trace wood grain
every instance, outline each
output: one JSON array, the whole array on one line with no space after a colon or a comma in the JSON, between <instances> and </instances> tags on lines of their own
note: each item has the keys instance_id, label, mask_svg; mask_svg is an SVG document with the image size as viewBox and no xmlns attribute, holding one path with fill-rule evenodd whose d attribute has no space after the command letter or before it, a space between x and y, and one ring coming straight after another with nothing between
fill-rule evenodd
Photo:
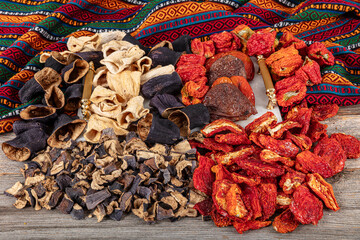
<instances>
[{"instance_id":1,"label":"wood grain","mask_svg":"<svg viewBox=\"0 0 360 240\"><path fill-rule=\"evenodd\" d=\"M242 235L238 234L233 227L218 228L210 221L202 221L202 217L192 218L185 218L173 223L165 221L150 225L133 215L129 214L122 221L118 222L107 219L100 223L94 218L77 221L72 219L71 216L62 214L57 210L48 211L44 210L36 211L29 207L22 210L15 209L12 205L16 199L4 195L4 190L10 187L17 181L24 181L19 169L23 166L23 163L8 160L1 151L0 156L0 239L95 239L104 238L137 239L141 238L152 239L239 239L244 237L248 239L353 239L359 239L360 227L360 159L351 159L347 161L344 171L329 179L333 186L335 194L341 209L336 212L325 210L324 215L317 226L309 225L299 226L294 232L287 234L278 234L271 226L260 230L246 232ZM360 106L341 107L338 115L323 122L328 124L328 133L342 132L360 138ZM13 138L14 133L0 135L0 143Z\"/></svg>"}]
</instances>

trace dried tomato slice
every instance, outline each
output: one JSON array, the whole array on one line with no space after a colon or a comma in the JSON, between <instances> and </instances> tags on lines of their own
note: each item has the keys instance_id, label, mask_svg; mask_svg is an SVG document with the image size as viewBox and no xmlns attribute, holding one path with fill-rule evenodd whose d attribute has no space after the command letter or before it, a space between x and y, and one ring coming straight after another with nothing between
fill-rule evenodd
<instances>
[{"instance_id":1,"label":"dried tomato slice","mask_svg":"<svg viewBox=\"0 0 360 240\"><path fill-rule=\"evenodd\" d=\"M297 227L298 227L299 223L295 218L290 209L286 209L286 210L276 217L275 218L272 224L275 230L280 233L286 233L294 231Z\"/></svg>"},{"instance_id":2,"label":"dried tomato slice","mask_svg":"<svg viewBox=\"0 0 360 240\"><path fill-rule=\"evenodd\" d=\"M199 155L198 156L199 165L195 170L193 175L193 179L194 187L200 191L203 192L208 195L211 195L212 191L212 185L215 180L215 175L211 170L211 168L216 164L213 160L203 156Z\"/></svg>"},{"instance_id":3,"label":"dried tomato slice","mask_svg":"<svg viewBox=\"0 0 360 240\"><path fill-rule=\"evenodd\" d=\"M245 128L245 130L247 134L251 134L252 132L257 133L264 133L268 132L268 128L277 122L277 118L274 113L270 112L267 112L264 114L258 118L257 118L252 122L248 124Z\"/></svg>"},{"instance_id":4,"label":"dried tomato slice","mask_svg":"<svg viewBox=\"0 0 360 240\"><path fill-rule=\"evenodd\" d=\"M295 217L296 220L303 224L308 224L313 223L311 224L317 225L318 221L322 218L323 214L323 205L321 201L314 195L310 191L306 186L302 185L296 189L293 195L293 200L291 203L289 208Z\"/></svg>"},{"instance_id":5,"label":"dried tomato slice","mask_svg":"<svg viewBox=\"0 0 360 240\"><path fill-rule=\"evenodd\" d=\"M324 137L327 137L327 125L325 124L323 124L315 120L311 120L309 129L307 133L307 136L311 139L313 143Z\"/></svg>"},{"instance_id":6,"label":"dried tomato slice","mask_svg":"<svg viewBox=\"0 0 360 240\"><path fill-rule=\"evenodd\" d=\"M285 136L285 139L289 139L303 151L311 149L312 143L311 139L305 135L303 134L298 134L298 135L287 132Z\"/></svg>"},{"instance_id":7,"label":"dried tomato slice","mask_svg":"<svg viewBox=\"0 0 360 240\"><path fill-rule=\"evenodd\" d=\"M202 134L206 137L210 137L220 132L227 131L234 133L242 134L244 133L244 129L239 125L235 123L230 120L226 119L218 119L208 124L201 130Z\"/></svg>"},{"instance_id":8,"label":"dried tomato slice","mask_svg":"<svg viewBox=\"0 0 360 240\"><path fill-rule=\"evenodd\" d=\"M330 138L333 139L334 139L340 143L346 154L347 158L351 159L351 158L355 159L360 157L360 141L354 137L350 135L348 135L341 133L333 133Z\"/></svg>"},{"instance_id":9,"label":"dried tomato slice","mask_svg":"<svg viewBox=\"0 0 360 240\"><path fill-rule=\"evenodd\" d=\"M314 153L327 161L332 169L333 169L334 174L341 172L344 169L346 160L346 154L341 145L341 144L334 139L329 138L327 137L323 137L318 143L315 147L314 149Z\"/></svg>"},{"instance_id":10,"label":"dried tomato slice","mask_svg":"<svg viewBox=\"0 0 360 240\"><path fill-rule=\"evenodd\" d=\"M311 107L313 109L311 118L313 119L311 120L322 121L332 117L336 115L339 109L339 106L336 104L318 104L320 105L315 105Z\"/></svg>"},{"instance_id":11,"label":"dried tomato slice","mask_svg":"<svg viewBox=\"0 0 360 240\"><path fill-rule=\"evenodd\" d=\"M264 183L257 186L259 194L260 203L262 210L262 216L259 220L265 220L269 218L275 213L276 209L276 208L277 188L275 184L269 183Z\"/></svg>"},{"instance_id":12,"label":"dried tomato slice","mask_svg":"<svg viewBox=\"0 0 360 240\"><path fill-rule=\"evenodd\" d=\"M231 184L231 186L226 194L226 210L230 217L237 218L244 218L247 214L248 216L248 212L243 201L241 197L242 192L240 188L237 184Z\"/></svg>"},{"instance_id":13,"label":"dried tomato slice","mask_svg":"<svg viewBox=\"0 0 360 240\"><path fill-rule=\"evenodd\" d=\"M271 164L263 162L260 160L253 158L248 158L246 159L242 159L235 162L242 168L242 169L247 170L248 174L253 175L257 175L261 177L277 177L283 175L285 171L280 165L276 164Z\"/></svg>"},{"instance_id":14,"label":"dried tomato slice","mask_svg":"<svg viewBox=\"0 0 360 240\"><path fill-rule=\"evenodd\" d=\"M285 157L283 157L272 151L267 149L263 149L260 154L260 159L265 162L270 163L280 162L287 166L291 167L294 166L295 162L289 158Z\"/></svg>"},{"instance_id":15,"label":"dried tomato slice","mask_svg":"<svg viewBox=\"0 0 360 240\"><path fill-rule=\"evenodd\" d=\"M233 225L238 233L242 234L244 232L250 230L254 230L262 228L270 225L271 223L271 221L262 221L250 220L252 221L240 222L235 221L234 220Z\"/></svg>"},{"instance_id":16,"label":"dried tomato slice","mask_svg":"<svg viewBox=\"0 0 360 240\"><path fill-rule=\"evenodd\" d=\"M193 208L197 210L202 216L209 216L213 210L213 202L211 198L208 198L200 202L195 204Z\"/></svg>"},{"instance_id":17,"label":"dried tomato slice","mask_svg":"<svg viewBox=\"0 0 360 240\"><path fill-rule=\"evenodd\" d=\"M326 206L330 209L334 211L336 211L340 209L336 200L331 184L327 183L319 174L315 173L313 174L308 174L307 176L308 180L307 184L316 195L321 199L322 199Z\"/></svg>"},{"instance_id":18,"label":"dried tomato slice","mask_svg":"<svg viewBox=\"0 0 360 240\"><path fill-rule=\"evenodd\" d=\"M324 159L311 152L307 150L300 153L296 156L296 162L307 171L314 173L318 173L322 176L326 178L330 177L334 175L334 172L329 163Z\"/></svg>"},{"instance_id":19,"label":"dried tomato slice","mask_svg":"<svg viewBox=\"0 0 360 240\"><path fill-rule=\"evenodd\" d=\"M293 144L291 140L287 139L283 140L274 139L273 137L262 134L260 134L258 138L259 143L265 148L270 150L282 156L291 158L296 156L299 152L299 148L294 144Z\"/></svg>"},{"instance_id":20,"label":"dried tomato slice","mask_svg":"<svg viewBox=\"0 0 360 240\"><path fill-rule=\"evenodd\" d=\"M243 188L242 194L242 198L245 204L245 205L249 212L250 217L254 220L262 216L262 210L260 202L259 195L257 187L248 185L245 185Z\"/></svg>"},{"instance_id":21,"label":"dried tomato slice","mask_svg":"<svg viewBox=\"0 0 360 240\"><path fill-rule=\"evenodd\" d=\"M254 149L253 147L249 147L240 150L226 153L221 153L221 152L214 154L214 157L216 161L220 164L227 165L231 165L235 163L236 161L247 158L248 157L253 154L255 150Z\"/></svg>"},{"instance_id":22,"label":"dried tomato slice","mask_svg":"<svg viewBox=\"0 0 360 240\"><path fill-rule=\"evenodd\" d=\"M215 137L215 141L222 143L233 145L240 145L244 144L248 145L251 144L251 141L250 141L245 133L243 134L232 133L228 133L226 134L217 134Z\"/></svg>"},{"instance_id":23,"label":"dried tomato slice","mask_svg":"<svg viewBox=\"0 0 360 240\"><path fill-rule=\"evenodd\" d=\"M305 181L306 174L290 169L289 170L286 174L282 176L280 182L279 181L279 186L283 189L284 193L288 194L292 194L296 189L298 187Z\"/></svg>"},{"instance_id":24,"label":"dried tomato slice","mask_svg":"<svg viewBox=\"0 0 360 240\"><path fill-rule=\"evenodd\" d=\"M232 220L229 218L218 213L215 208L211 211L210 215L214 223L217 227L222 227L231 226L232 224Z\"/></svg>"}]
</instances>

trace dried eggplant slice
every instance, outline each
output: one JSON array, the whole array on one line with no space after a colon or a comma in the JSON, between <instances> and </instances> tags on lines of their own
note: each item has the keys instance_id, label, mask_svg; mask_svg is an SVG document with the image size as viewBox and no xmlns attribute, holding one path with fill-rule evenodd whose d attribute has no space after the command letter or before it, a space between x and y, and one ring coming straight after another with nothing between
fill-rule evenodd
<instances>
[{"instance_id":1,"label":"dried eggplant slice","mask_svg":"<svg viewBox=\"0 0 360 240\"><path fill-rule=\"evenodd\" d=\"M231 55L227 55L225 56L220 58L213 63L210 68L208 74L210 86L211 85L215 82L216 78L217 79L221 77L229 77L229 78L233 76L242 76L246 79L246 72L244 64L240 59Z\"/></svg>"},{"instance_id":2,"label":"dried eggplant slice","mask_svg":"<svg viewBox=\"0 0 360 240\"><path fill-rule=\"evenodd\" d=\"M247 119L250 115L258 113L247 97L236 87L232 84L227 83L223 83L215 86L211 88L205 96L203 103L208 109L211 117L211 121L213 121L221 118L225 118L234 121L242 120Z\"/></svg>"},{"instance_id":3,"label":"dried eggplant slice","mask_svg":"<svg viewBox=\"0 0 360 240\"><path fill-rule=\"evenodd\" d=\"M173 50L177 52L181 52L186 51L187 54L191 54L192 53L191 48L191 39L192 39L190 35L182 35L172 42Z\"/></svg>"},{"instance_id":4,"label":"dried eggplant slice","mask_svg":"<svg viewBox=\"0 0 360 240\"><path fill-rule=\"evenodd\" d=\"M65 82L70 84L75 83L85 76L89 69L89 64L87 61L80 59L76 59L76 60L62 69L61 73L62 77Z\"/></svg>"},{"instance_id":5,"label":"dried eggplant slice","mask_svg":"<svg viewBox=\"0 0 360 240\"><path fill-rule=\"evenodd\" d=\"M38 128L45 131L46 132L50 127L50 126L44 123L37 121L31 121L17 120L19 121L15 121L13 125L13 132L17 135L21 134L21 133L34 128Z\"/></svg>"},{"instance_id":6,"label":"dried eggplant slice","mask_svg":"<svg viewBox=\"0 0 360 240\"><path fill-rule=\"evenodd\" d=\"M159 65L164 66L168 65L170 64L175 65L182 54L181 52L176 52L168 48L164 47L160 47L150 52L148 55L152 60L152 67L155 67Z\"/></svg>"},{"instance_id":7,"label":"dried eggplant slice","mask_svg":"<svg viewBox=\"0 0 360 240\"><path fill-rule=\"evenodd\" d=\"M180 135L186 137L190 135L191 129L193 129L197 127L202 127L210 122L210 115L208 109L202 104L196 104L194 105L190 105L180 110L177 110L173 112L169 115L168 119L176 124L180 129Z\"/></svg>"},{"instance_id":8,"label":"dried eggplant slice","mask_svg":"<svg viewBox=\"0 0 360 240\"><path fill-rule=\"evenodd\" d=\"M46 93L45 92L41 85L34 79L36 78L31 78L30 80L26 82L22 88L20 89L19 94L20 101L23 103L26 103L37 97L42 96Z\"/></svg>"},{"instance_id":9,"label":"dried eggplant slice","mask_svg":"<svg viewBox=\"0 0 360 240\"><path fill-rule=\"evenodd\" d=\"M29 159L32 155L41 150L45 149L46 145L46 140L49 136L40 128L33 128L26 131L22 132L12 140L4 142L2 145L2 149L6 156L10 159L16 161L25 161Z\"/></svg>"},{"instance_id":10,"label":"dried eggplant slice","mask_svg":"<svg viewBox=\"0 0 360 240\"><path fill-rule=\"evenodd\" d=\"M148 113L147 115L138 122L137 131L138 134L143 141L150 143L172 144L176 142L180 137L180 130L174 123L167 119L164 119L159 116L155 114Z\"/></svg>"},{"instance_id":11,"label":"dried eggplant slice","mask_svg":"<svg viewBox=\"0 0 360 240\"><path fill-rule=\"evenodd\" d=\"M171 112L176 111L174 110L180 109L185 107L179 99L173 95L172 95L165 93L163 94L156 94L150 101L150 106L157 109L159 113L160 113L162 117L167 118Z\"/></svg>"},{"instance_id":12,"label":"dried eggplant slice","mask_svg":"<svg viewBox=\"0 0 360 240\"><path fill-rule=\"evenodd\" d=\"M62 148L66 148L66 147L71 141L72 140L76 140L80 135L82 133L86 126L86 121L84 120L78 119L74 119L69 116L65 114L61 114L56 120L54 126L54 130L53 132L50 136L47 141L48 145L52 147Z\"/></svg>"},{"instance_id":13,"label":"dried eggplant slice","mask_svg":"<svg viewBox=\"0 0 360 240\"><path fill-rule=\"evenodd\" d=\"M65 111L75 111L81 106L80 102L82 97L82 92L83 88L82 84L73 84L66 89L64 93L65 99L65 103L66 101L64 108Z\"/></svg>"},{"instance_id":14,"label":"dried eggplant slice","mask_svg":"<svg viewBox=\"0 0 360 240\"><path fill-rule=\"evenodd\" d=\"M49 123L49 122L54 120L57 116L56 110L55 108L43 105L31 105L29 106L20 112L20 117L25 120L34 120L45 123Z\"/></svg>"},{"instance_id":15,"label":"dried eggplant slice","mask_svg":"<svg viewBox=\"0 0 360 240\"><path fill-rule=\"evenodd\" d=\"M182 88L182 82L180 77L177 72L172 72L174 73L163 75L161 75L153 78L149 80L144 84L143 85L141 89L141 92L145 98L150 99L153 97L157 94L161 94L165 93L172 94L178 94Z\"/></svg>"}]
</instances>

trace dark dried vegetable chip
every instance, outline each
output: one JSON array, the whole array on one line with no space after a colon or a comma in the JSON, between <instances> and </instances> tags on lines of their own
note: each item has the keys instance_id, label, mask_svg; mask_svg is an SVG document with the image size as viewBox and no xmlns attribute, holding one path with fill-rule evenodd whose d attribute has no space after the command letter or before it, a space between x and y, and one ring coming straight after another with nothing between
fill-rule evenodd
<instances>
[{"instance_id":1,"label":"dark dried vegetable chip","mask_svg":"<svg viewBox=\"0 0 360 240\"><path fill-rule=\"evenodd\" d=\"M176 72L172 72L174 73L163 75L162 75L152 78L145 83L141 88L141 92L145 98L150 99L156 95L157 94L161 94L165 93L172 94L179 94L182 87L182 82L178 73Z\"/></svg>"}]
</instances>

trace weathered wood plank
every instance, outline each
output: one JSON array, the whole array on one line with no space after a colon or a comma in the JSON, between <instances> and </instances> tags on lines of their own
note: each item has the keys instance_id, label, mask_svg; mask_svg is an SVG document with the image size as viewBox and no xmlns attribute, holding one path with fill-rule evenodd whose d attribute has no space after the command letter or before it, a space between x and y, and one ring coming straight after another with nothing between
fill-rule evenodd
<instances>
[{"instance_id":1,"label":"weathered wood plank","mask_svg":"<svg viewBox=\"0 0 360 240\"><path fill-rule=\"evenodd\" d=\"M87 219L80 221L73 220L71 216L62 214L57 210L48 211L46 210L36 211L30 207L20 210L15 209L12 205L16 199L4 195L3 191L10 187L17 181L24 181L19 169L23 166L23 163L8 160L0 150L0 239L7 239L11 238L18 239L77 239L82 238L87 239L110 238L133 239L143 238L150 239L238 239L242 237L254 239L359 239L360 227L360 159L347 160L345 170L328 180L333 186L336 197L341 209L336 212L325 210L323 219L319 222L318 226L308 225L301 226L292 233L288 234L278 234L271 226L260 230L246 232L240 237L233 227L218 228L210 221L203 222L201 218L186 218L174 223L162 222L152 225L148 225L142 220L131 214L118 223L109 219L97 224L96 219ZM322 123L328 124L328 133L342 132L360 138L360 106L340 108L339 115ZM13 138L14 133L0 135L0 143Z\"/></svg>"}]
</instances>

